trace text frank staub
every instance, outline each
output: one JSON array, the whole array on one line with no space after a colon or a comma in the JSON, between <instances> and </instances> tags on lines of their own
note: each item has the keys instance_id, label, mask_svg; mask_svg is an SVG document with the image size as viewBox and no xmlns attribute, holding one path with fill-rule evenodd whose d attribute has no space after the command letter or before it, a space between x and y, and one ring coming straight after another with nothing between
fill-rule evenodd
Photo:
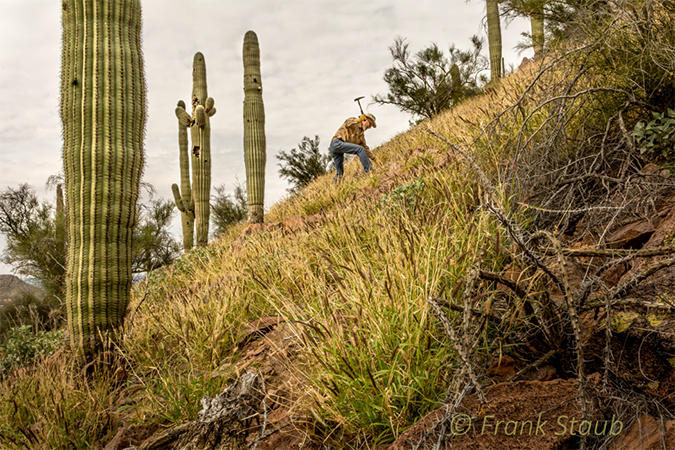
<instances>
[{"instance_id":1,"label":"text frank staub","mask_svg":"<svg viewBox=\"0 0 675 450\"><path fill-rule=\"evenodd\" d=\"M450 433L456 435L464 435L472 431L471 435L518 436L527 436L553 434L557 436L567 435L572 436L576 435L581 436L596 435L594 436L618 435L623 429L623 423L612 416L611 420L585 420L565 415L561 415L553 419L543 420L541 414L532 420L510 420L506 418L499 419L492 415L486 415L478 418L469 416L465 414L458 414L452 417L450 424Z\"/></svg>"}]
</instances>

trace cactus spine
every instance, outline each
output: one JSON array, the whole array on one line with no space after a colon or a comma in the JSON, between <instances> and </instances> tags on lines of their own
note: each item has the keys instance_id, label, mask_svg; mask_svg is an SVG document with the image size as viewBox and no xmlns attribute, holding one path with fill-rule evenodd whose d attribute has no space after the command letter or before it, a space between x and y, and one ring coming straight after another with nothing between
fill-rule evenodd
<instances>
[{"instance_id":1,"label":"cactus spine","mask_svg":"<svg viewBox=\"0 0 675 450\"><path fill-rule=\"evenodd\" d=\"M266 143L264 127L265 123L264 107L262 97L262 89L260 63L260 53L257 35L253 31L249 31L245 34L243 48L244 82L244 90L245 94L243 115L244 121L244 149L246 173L247 195L249 205L250 223L263 223L264 207L264 197L266 150Z\"/></svg>"},{"instance_id":2,"label":"cactus spine","mask_svg":"<svg viewBox=\"0 0 675 450\"><path fill-rule=\"evenodd\" d=\"M193 68L192 114L187 114L183 100L179 101L175 112L179 122L179 139L181 187L173 183L172 188L176 205L181 212L182 218L184 248L187 252L192 248L194 240L193 234L196 222L197 246L205 246L208 241L210 209L211 166L210 143L210 119L216 112L213 98L207 96L206 67L203 54L199 52L194 55ZM187 126L191 131L192 152L188 152ZM190 162L192 166L192 187L190 181Z\"/></svg>"},{"instance_id":3,"label":"cactus spine","mask_svg":"<svg viewBox=\"0 0 675 450\"><path fill-rule=\"evenodd\" d=\"M66 285L66 305L71 344L82 357L88 358L101 349L101 337L122 324L130 297L132 251L132 231L143 163L143 141L146 115L144 70L140 44L141 24L141 9L139 0L62 0L62 29L61 116L64 140L65 201L67 222L68 246Z\"/></svg>"}]
</instances>

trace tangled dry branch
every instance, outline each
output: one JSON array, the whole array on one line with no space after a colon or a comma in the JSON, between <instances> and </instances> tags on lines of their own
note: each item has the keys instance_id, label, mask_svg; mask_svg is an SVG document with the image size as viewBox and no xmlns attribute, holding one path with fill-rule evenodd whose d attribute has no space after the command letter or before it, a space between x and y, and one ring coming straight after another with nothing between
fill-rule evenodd
<instances>
[{"instance_id":1,"label":"tangled dry branch","mask_svg":"<svg viewBox=\"0 0 675 450\"><path fill-rule=\"evenodd\" d=\"M576 24L585 37L581 44L560 53L555 59L539 61L539 68L523 91L515 94L513 103L493 117L466 147L433 130L426 130L466 160L485 196L480 207L494 217L506 239L511 266L519 269L518 280L477 267L467 276L463 306L435 298L428 299L434 313L439 318L462 362L448 396L445 418L421 438L418 448L433 435L442 435L435 444L438 448L455 410L467 394L476 390L484 401L480 382L490 355L475 351L476 334L486 323L498 332L488 348L501 348L501 342L530 343L541 350L532 363L510 379L514 379L553 357L572 366L579 381L579 396L583 416L590 416L592 396L586 381L580 313L605 308L606 337L604 389L610 399L616 392L608 388L609 369L613 359L610 346L613 309L628 305L672 310L671 303L626 297L636 285L675 263L675 244L641 250L608 248L607 241L615 229L629 222L656 216L675 196L675 179L642 157L630 131L644 114L670 98L658 87L675 86L675 57L669 60L662 55L675 55L675 45L652 31L673 35L675 12L649 1L636 7L630 2L611 2L611 8L603 9L608 27L592 31L584 24ZM608 286L602 276L616 268L642 258L655 258L614 286ZM486 290L499 284L512 294L498 290L477 306L474 290ZM627 65L612 76L603 76L601 64L616 64L619 57ZM572 283L566 269L572 264L586 268L582 280ZM642 45L636 56L622 46L628 41ZM602 447L603 443L581 441L580 446ZM496 161L478 155L499 155ZM623 25L620 32L613 31L617 24Z\"/></svg>"}]
</instances>

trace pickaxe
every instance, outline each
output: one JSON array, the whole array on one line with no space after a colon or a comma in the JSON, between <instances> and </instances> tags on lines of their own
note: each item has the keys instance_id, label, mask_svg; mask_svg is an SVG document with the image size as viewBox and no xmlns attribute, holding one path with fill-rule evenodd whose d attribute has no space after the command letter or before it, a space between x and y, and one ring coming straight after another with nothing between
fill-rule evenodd
<instances>
[{"instance_id":1,"label":"pickaxe","mask_svg":"<svg viewBox=\"0 0 675 450\"><path fill-rule=\"evenodd\" d=\"M365 96L362 96L355 98L354 101L358 102L358 103L361 113L362 116L364 113L360 104L360 100L364 98L365 98Z\"/></svg>"}]
</instances>

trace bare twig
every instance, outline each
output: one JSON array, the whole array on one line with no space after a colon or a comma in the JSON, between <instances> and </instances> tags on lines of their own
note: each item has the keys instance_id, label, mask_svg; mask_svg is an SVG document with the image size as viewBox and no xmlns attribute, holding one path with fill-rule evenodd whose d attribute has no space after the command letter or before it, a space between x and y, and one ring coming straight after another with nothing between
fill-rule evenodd
<instances>
[{"instance_id":1,"label":"bare twig","mask_svg":"<svg viewBox=\"0 0 675 450\"><path fill-rule=\"evenodd\" d=\"M526 366L516 373L507 378L507 382L516 380L521 376L529 371L538 367L552 357L556 352L555 350L551 350L542 357L542 358Z\"/></svg>"},{"instance_id":2,"label":"bare twig","mask_svg":"<svg viewBox=\"0 0 675 450\"><path fill-rule=\"evenodd\" d=\"M464 347L458 338L453 327L448 320L443 311L438 304L435 297L430 297L426 300L432 308L432 310L443 326L447 334L456 350L465 369L472 382L474 387L478 393L481 403L486 403L487 401L475 374L468 354L465 353Z\"/></svg>"}]
</instances>

